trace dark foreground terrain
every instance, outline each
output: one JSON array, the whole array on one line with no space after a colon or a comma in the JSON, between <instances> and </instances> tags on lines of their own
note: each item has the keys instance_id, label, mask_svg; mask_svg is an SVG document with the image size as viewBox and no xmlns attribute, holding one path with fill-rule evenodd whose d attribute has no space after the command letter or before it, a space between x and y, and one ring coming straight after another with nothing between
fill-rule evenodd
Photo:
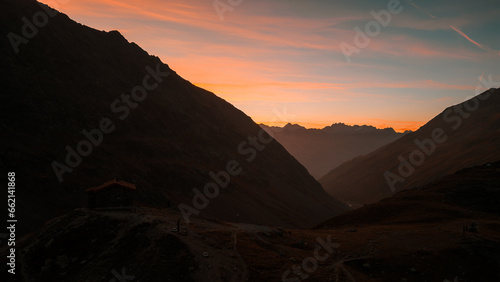
<instances>
[{"instance_id":1,"label":"dark foreground terrain","mask_svg":"<svg viewBox=\"0 0 500 282\"><path fill-rule=\"evenodd\" d=\"M306 278L310 281L446 281L499 281L500 277L500 163L494 163L460 171L425 187L402 192L390 198L331 219L312 230L286 229L268 226L223 222L194 218L190 225L180 224L180 232L176 231L179 215L176 211L147 208L98 210L78 209L64 216L53 219L36 232L26 237L19 243L17 278L21 281L300 281ZM477 223L478 233L469 232L463 233L463 227ZM4 260L2 262L2 275L6 274Z\"/></svg>"}]
</instances>

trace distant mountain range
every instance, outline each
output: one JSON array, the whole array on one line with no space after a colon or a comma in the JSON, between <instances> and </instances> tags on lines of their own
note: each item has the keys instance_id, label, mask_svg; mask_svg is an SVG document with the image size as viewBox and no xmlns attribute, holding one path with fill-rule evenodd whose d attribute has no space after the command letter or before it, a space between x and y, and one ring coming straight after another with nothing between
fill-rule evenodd
<instances>
[{"instance_id":1,"label":"distant mountain range","mask_svg":"<svg viewBox=\"0 0 500 282\"><path fill-rule=\"evenodd\" d=\"M418 130L405 136L366 155L358 157L339 166L320 179L320 182L329 194L355 206L371 203L390 196L395 192L424 185L465 168L500 160L500 89L491 89L469 100L446 109Z\"/></svg>"},{"instance_id":2,"label":"distant mountain range","mask_svg":"<svg viewBox=\"0 0 500 282\"><path fill-rule=\"evenodd\" d=\"M409 132L401 133L395 132L392 128L378 129L372 126L362 125L349 126L342 123L336 123L321 129L307 129L299 125L290 123L282 127L270 127L264 124L260 125L278 141L301 163L306 167L311 175L318 179L339 165L356 157L362 155L369 153L380 147L398 139Z\"/></svg>"},{"instance_id":3,"label":"distant mountain range","mask_svg":"<svg viewBox=\"0 0 500 282\"><path fill-rule=\"evenodd\" d=\"M86 205L85 189L117 177L134 183L137 187L136 203L143 206L178 209L182 203L186 213L224 220L302 227L310 226L346 210L346 206L328 195L302 165L245 114L214 94L195 86L178 75L157 57L150 55L134 43L130 43L117 31L105 32L86 27L34 0L7 0L2 2L0 21L0 33L5 36L0 47L0 63L2 94L0 127L4 137L0 142L3 149L0 155L2 171L14 171L17 176L17 216L21 219L18 228L19 233L31 231L53 217Z\"/></svg>"}]
</instances>

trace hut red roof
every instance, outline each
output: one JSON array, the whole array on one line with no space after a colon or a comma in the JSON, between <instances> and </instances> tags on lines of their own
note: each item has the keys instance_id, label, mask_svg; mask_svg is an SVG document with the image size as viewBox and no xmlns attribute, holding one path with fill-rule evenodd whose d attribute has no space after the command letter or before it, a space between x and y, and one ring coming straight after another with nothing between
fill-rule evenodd
<instances>
[{"instance_id":1,"label":"hut red roof","mask_svg":"<svg viewBox=\"0 0 500 282\"><path fill-rule=\"evenodd\" d=\"M108 181L98 186L92 187L87 189L86 192L87 193L93 193L112 187L116 185L120 186L124 188L132 190L136 190L136 186L135 185L119 179L117 178L114 179L109 181Z\"/></svg>"}]
</instances>

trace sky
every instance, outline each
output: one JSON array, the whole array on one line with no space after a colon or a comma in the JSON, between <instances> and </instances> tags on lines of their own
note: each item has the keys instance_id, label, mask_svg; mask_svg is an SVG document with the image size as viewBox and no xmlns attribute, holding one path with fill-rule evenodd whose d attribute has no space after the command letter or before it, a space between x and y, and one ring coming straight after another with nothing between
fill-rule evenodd
<instances>
[{"instance_id":1,"label":"sky","mask_svg":"<svg viewBox=\"0 0 500 282\"><path fill-rule=\"evenodd\" d=\"M500 70L497 66L500 61L500 4L499 0L479 1L444 0L438 1L416 0L411 1L383 0L379 1L329 0L196 0L183 1L162 0L40 0L66 14L76 21L99 30L118 30L131 42L135 42L150 54L158 57L180 75L194 84L213 92L246 113L256 122L271 125L297 123L309 128L319 128L336 123L372 125L381 128L392 127L398 131L415 130L450 106L463 102L489 87L500 87Z\"/></svg>"}]
</instances>

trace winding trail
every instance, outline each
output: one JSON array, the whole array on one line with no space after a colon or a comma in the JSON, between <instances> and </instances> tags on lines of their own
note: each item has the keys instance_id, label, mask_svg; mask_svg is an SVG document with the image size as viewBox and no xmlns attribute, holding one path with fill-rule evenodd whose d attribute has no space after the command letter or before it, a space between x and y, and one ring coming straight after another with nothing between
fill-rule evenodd
<instances>
[{"instance_id":1,"label":"winding trail","mask_svg":"<svg viewBox=\"0 0 500 282\"><path fill-rule=\"evenodd\" d=\"M236 231L233 231L232 233L233 249L235 253L239 260L242 267L241 268L243 271L241 275L242 276L240 280L241 281L247 281L248 279L248 267L245 261L242 257L237 250L237 236ZM237 281L237 278L238 274L237 272L234 279L233 277L233 281Z\"/></svg>"}]
</instances>

